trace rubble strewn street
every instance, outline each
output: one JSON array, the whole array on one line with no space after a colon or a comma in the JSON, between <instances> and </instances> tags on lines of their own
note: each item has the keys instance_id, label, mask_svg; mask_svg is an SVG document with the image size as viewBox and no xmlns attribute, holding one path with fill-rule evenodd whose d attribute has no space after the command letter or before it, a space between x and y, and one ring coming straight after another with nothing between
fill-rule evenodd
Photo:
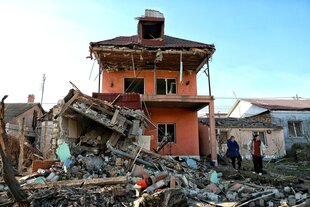
<instances>
[{"instance_id":1,"label":"rubble strewn street","mask_svg":"<svg viewBox=\"0 0 310 207\"><path fill-rule=\"evenodd\" d=\"M310 19L310 1L241 1L229 1L219 4L214 1L133 1L129 3L122 1L49 1L0 1L1 37L1 71L0 128L0 207L310 207L310 98L305 96L309 87ZM163 9L165 13L148 7L139 15L137 9L152 6Z\"/></svg>"},{"instance_id":2,"label":"rubble strewn street","mask_svg":"<svg viewBox=\"0 0 310 207\"><path fill-rule=\"evenodd\" d=\"M94 99L75 90L70 92L68 101L63 103L58 118L64 117L78 113L83 116L82 120L87 118L97 122L105 128L89 128L85 135L80 137L79 142L65 140L55 151L59 159L52 162L42 160L41 167L45 161L50 166L46 168L39 168L30 174L19 179L20 188L27 196L27 202L29 206L125 206L144 207L151 206L156 207L165 206L169 207L184 206L266 206L309 206L310 195L309 176L305 179L293 177L292 179L278 177L270 171L261 176L253 173L244 167L239 171L234 170L224 158L218 167L211 166L210 160L206 159L199 160L188 157L178 157L164 156L146 149L136 141L136 137L142 134L144 129L151 124L143 112L130 110L117 107L103 101ZM11 188L3 183L0 185L1 197L1 206L15 202L4 193ZM111 139L102 139L98 137L103 134L110 134ZM122 136L112 136L113 132Z\"/></svg>"}]
</instances>

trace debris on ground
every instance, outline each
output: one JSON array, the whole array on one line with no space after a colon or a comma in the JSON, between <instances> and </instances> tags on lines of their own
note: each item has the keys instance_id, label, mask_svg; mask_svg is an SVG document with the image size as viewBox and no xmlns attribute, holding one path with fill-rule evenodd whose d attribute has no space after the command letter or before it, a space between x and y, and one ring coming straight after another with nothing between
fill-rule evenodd
<instances>
[{"instance_id":1,"label":"debris on ground","mask_svg":"<svg viewBox=\"0 0 310 207\"><path fill-rule=\"evenodd\" d=\"M191 206L199 207L220 206L283 206L306 206L310 199L310 189L309 182L301 179L284 179L271 174L258 175L246 170L237 171L229 166L213 166L205 160L198 160L193 158L164 156L146 149L138 141L139 136L143 135L144 129L153 125L141 110L132 110L116 106L108 102L89 97L77 90L71 90L66 97L57 117L62 118L76 118L81 122L92 123L76 139L59 137L62 141L55 150L55 155L60 160L45 160L34 163L34 172L19 179L20 191L26 194L28 206L110 206L159 207L164 206L168 207ZM0 185L0 206L14 203L14 199L8 197L6 192L11 189L3 181ZM61 125L62 136L66 135L68 129Z\"/></svg>"}]
</instances>

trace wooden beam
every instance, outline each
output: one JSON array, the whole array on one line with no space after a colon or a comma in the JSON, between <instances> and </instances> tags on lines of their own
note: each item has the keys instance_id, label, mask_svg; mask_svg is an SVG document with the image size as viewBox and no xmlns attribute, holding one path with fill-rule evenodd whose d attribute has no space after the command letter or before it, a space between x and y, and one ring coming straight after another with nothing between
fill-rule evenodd
<instances>
[{"instance_id":1,"label":"wooden beam","mask_svg":"<svg viewBox=\"0 0 310 207\"><path fill-rule=\"evenodd\" d=\"M43 151L43 155L44 159L47 159L48 153L48 120L46 117L44 129L45 130L44 133L44 142Z\"/></svg>"},{"instance_id":2,"label":"wooden beam","mask_svg":"<svg viewBox=\"0 0 310 207\"><path fill-rule=\"evenodd\" d=\"M176 188L176 180L174 176L170 176L170 188Z\"/></svg>"},{"instance_id":3,"label":"wooden beam","mask_svg":"<svg viewBox=\"0 0 310 207\"><path fill-rule=\"evenodd\" d=\"M64 113L64 111L66 111L69 106L76 100L79 95L79 93L75 91L75 93L70 100L65 103L61 110L55 117L55 119L56 119Z\"/></svg>"},{"instance_id":4,"label":"wooden beam","mask_svg":"<svg viewBox=\"0 0 310 207\"><path fill-rule=\"evenodd\" d=\"M111 48L95 47L91 47L92 51L97 52L103 51L106 52L113 52L130 53L157 53L157 50L153 50L137 49L125 49ZM175 50L163 50L162 53L165 54L191 54L189 55L196 54L211 54L213 53L208 50L191 51Z\"/></svg>"},{"instance_id":5,"label":"wooden beam","mask_svg":"<svg viewBox=\"0 0 310 207\"><path fill-rule=\"evenodd\" d=\"M110 123L113 125L115 124L119 113L119 111L117 108L114 113Z\"/></svg>"},{"instance_id":6,"label":"wooden beam","mask_svg":"<svg viewBox=\"0 0 310 207\"><path fill-rule=\"evenodd\" d=\"M109 140L109 141L113 147L114 146L115 146L118 141L118 140L122 135L116 132L113 132Z\"/></svg>"},{"instance_id":7,"label":"wooden beam","mask_svg":"<svg viewBox=\"0 0 310 207\"><path fill-rule=\"evenodd\" d=\"M38 189L54 187L67 186L81 186L96 185L100 186L107 185L126 184L128 181L128 180L127 176L121 176L117 177L104 178L90 179L70 180L55 181L53 182L40 183L32 184L27 184L22 187L22 189Z\"/></svg>"},{"instance_id":8,"label":"wooden beam","mask_svg":"<svg viewBox=\"0 0 310 207\"><path fill-rule=\"evenodd\" d=\"M23 118L19 120L19 147L20 147L18 163L18 170L19 174L21 174L23 170L24 153L24 149L25 135L25 118Z\"/></svg>"},{"instance_id":9,"label":"wooden beam","mask_svg":"<svg viewBox=\"0 0 310 207\"><path fill-rule=\"evenodd\" d=\"M58 163L61 161L59 160L34 160L32 163L32 172L36 172L39 168L44 169L49 169L50 167L56 163Z\"/></svg>"},{"instance_id":10,"label":"wooden beam","mask_svg":"<svg viewBox=\"0 0 310 207\"><path fill-rule=\"evenodd\" d=\"M203 66L209 61L209 56L206 56L206 57L200 64L196 69L197 70L195 70L197 74Z\"/></svg>"}]
</instances>

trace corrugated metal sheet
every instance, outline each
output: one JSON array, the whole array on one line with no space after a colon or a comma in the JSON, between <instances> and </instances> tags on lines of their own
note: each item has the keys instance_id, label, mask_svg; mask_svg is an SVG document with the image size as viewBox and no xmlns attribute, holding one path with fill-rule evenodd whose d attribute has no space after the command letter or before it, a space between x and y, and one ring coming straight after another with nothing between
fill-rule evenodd
<instances>
[{"instance_id":1,"label":"corrugated metal sheet","mask_svg":"<svg viewBox=\"0 0 310 207\"><path fill-rule=\"evenodd\" d=\"M156 10L146 9L145 12L145 17L161 18L165 18L164 17L163 13L160 12Z\"/></svg>"},{"instance_id":2,"label":"corrugated metal sheet","mask_svg":"<svg viewBox=\"0 0 310 207\"><path fill-rule=\"evenodd\" d=\"M310 110L310 100L301 100L303 99L295 100L281 100L263 99L241 99L244 101L252 103L254 105L271 110Z\"/></svg>"},{"instance_id":3,"label":"corrugated metal sheet","mask_svg":"<svg viewBox=\"0 0 310 207\"><path fill-rule=\"evenodd\" d=\"M126 93L124 94L120 94L120 97L116 100L114 104L121 107L126 107L132 109L142 109L142 105L140 97L140 94L136 93ZM92 95L93 97L98 99L103 100L110 102L113 102L119 94L120 93L93 93Z\"/></svg>"}]
</instances>

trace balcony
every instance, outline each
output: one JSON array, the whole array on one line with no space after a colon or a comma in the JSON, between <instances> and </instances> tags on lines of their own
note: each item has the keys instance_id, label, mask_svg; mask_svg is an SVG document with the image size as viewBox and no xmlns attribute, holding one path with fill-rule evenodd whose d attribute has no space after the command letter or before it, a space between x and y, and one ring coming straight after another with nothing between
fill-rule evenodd
<instances>
[{"instance_id":1,"label":"balcony","mask_svg":"<svg viewBox=\"0 0 310 207\"><path fill-rule=\"evenodd\" d=\"M211 96L200 96L170 95L141 95L141 100L144 101L147 107L168 108L186 108L190 109L194 111L197 111L207 106L213 101L213 97Z\"/></svg>"}]
</instances>

